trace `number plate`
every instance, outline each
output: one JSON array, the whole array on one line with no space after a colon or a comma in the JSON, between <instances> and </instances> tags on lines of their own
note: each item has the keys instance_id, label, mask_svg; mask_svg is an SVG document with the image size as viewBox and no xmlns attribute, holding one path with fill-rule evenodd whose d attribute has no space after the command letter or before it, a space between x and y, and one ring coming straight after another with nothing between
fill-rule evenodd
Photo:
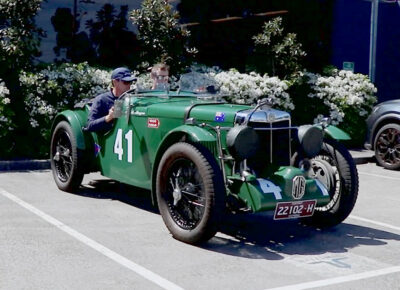
<instances>
[{"instance_id":1,"label":"number plate","mask_svg":"<svg viewBox=\"0 0 400 290\"><path fill-rule=\"evenodd\" d=\"M274 219L276 220L281 219L285 219L305 217L311 216L313 215L316 203L316 200L305 200L307 201L285 202L277 203L276 209L275 210Z\"/></svg>"}]
</instances>

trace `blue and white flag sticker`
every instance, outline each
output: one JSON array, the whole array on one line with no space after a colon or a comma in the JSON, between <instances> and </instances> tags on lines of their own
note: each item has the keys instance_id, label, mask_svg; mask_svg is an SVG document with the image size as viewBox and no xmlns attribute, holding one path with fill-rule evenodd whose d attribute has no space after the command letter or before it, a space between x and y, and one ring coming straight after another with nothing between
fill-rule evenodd
<instances>
[{"instance_id":1,"label":"blue and white flag sticker","mask_svg":"<svg viewBox=\"0 0 400 290\"><path fill-rule=\"evenodd\" d=\"M215 119L213 119L217 122L224 122L225 120L225 113L221 112L216 112Z\"/></svg>"},{"instance_id":2,"label":"blue and white flag sticker","mask_svg":"<svg viewBox=\"0 0 400 290\"><path fill-rule=\"evenodd\" d=\"M95 157L97 157L101 150L101 146L99 144L95 143L94 146Z\"/></svg>"}]
</instances>

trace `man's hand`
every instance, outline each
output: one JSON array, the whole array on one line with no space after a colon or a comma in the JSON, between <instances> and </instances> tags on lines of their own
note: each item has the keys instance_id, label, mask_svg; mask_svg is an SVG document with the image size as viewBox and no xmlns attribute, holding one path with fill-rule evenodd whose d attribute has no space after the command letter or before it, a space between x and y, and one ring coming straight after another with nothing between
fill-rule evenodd
<instances>
[{"instance_id":1,"label":"man's hand","mask_svg":"<svg viewBox=\"0 0 400 290\"><path fill-rule=\"evenodd\" d=\"M114 118L114 107L115 106L111 107L108 114L105 118L105 120L107 123L111 122Z\"/></svg>"}]
</instances>

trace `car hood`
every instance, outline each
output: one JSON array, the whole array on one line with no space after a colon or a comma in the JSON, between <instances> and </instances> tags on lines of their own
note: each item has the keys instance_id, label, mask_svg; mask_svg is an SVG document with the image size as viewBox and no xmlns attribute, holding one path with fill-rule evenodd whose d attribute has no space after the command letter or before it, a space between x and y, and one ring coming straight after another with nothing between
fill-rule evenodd
<instances>
[{"instance_id":1,"label":"car hood","mask_svg":"<svg viewBox=\"0 0 400 290\"><path fill-rule=\"evenodd\" d=\"M372 112L368 118L367 123L371 121L371 120L375 120L379 116L391 113L397 113L397 115L400 111L400 99L395 99L397 100L392 100L383 102L378 104L373 108Z\"/></svg>"},{"instance_id":2,"label":"car hood","mask_svg":"<svg viewBox=\"0 0 400 290\"><path fill-rule=\"evenodd\" d=\"M395 105L396 106L400 106L400 99L394 99L396 100L391 100L380 103L375 106L391 106Z\"/></svg>"},{"instance_id":3,"label":"car hood","mask_svg":"<svg viewBox=\"0 0 400 290\"><path fill-rule=\"evenodd\" d=\"M183 121L189 118L194 118L199 122L218 123L232 126L237 112L240 111L249 109L249 106L229 104L221 102L211 101L202 101L180 100L170 100L160 103L155 103L147 107L147 114L149 117L172 118L179 118Z\"/></svg>"}]
</instances>

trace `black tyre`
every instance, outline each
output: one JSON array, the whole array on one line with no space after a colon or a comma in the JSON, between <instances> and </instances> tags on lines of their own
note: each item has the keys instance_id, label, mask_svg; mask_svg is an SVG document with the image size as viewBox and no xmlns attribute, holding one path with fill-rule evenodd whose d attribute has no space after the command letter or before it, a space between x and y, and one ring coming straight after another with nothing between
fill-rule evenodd
<instances>
[{"instance_id":1,"label":"black tyre","mask_svg":"<svg viewBox=\"0 0 400 290\"><path fill-rule=\"evenodd\" d=\"M79 187L82 181L83 176L81 152L78 151L76 140L69 123L65 121L61 121L55 128L52 137L51 141L50 156L52 173L58 188L64 191L71 192L75 192Z\"/></svg>"},{"instance_id":2,"label":"black tyre","mask_svg":"<svg viewBox=\"0 0 400 290\"><path fill-rule=\"evenodd\" d=\"M377 163L385 168L393 170L398 170L400 167L400 125L396 124L387 124L380 129L377 134L374 141L375 155Z\"/></svg>"},{"instance_id":3,"label":"black tyre","mask_svg":"<svg viewBox=\"0 0 400 290\"><path fill-rule=\"evenodd\" d=\"M165 224L174 238L187 243L194 244L200 243L206 241L214 236L218 229L218 225L225 206L225 188L220 170L213 156L205 149L184 142L180 142L173 145L165 152L160 162L157 173L156 188L157 200L159 209Z\"/></svg>"},{"instance_id":4,"label":"black tyre","mask_svg":"<svg viewBox=\"0 0 400 290\"><path fill-rule=\"evenodd\" d=\"M304 223L323 228L335 226L348 217L354 207L358 194L358 174L356 166L353 159L347 149L341 144L334 140L328 139L324 141L321 152L315 157L311 159L310 176L319 180L328 190L331 200L327 205L320 207L316 207L313 217L304 219Z\"/></svg>"}]
</instances>

